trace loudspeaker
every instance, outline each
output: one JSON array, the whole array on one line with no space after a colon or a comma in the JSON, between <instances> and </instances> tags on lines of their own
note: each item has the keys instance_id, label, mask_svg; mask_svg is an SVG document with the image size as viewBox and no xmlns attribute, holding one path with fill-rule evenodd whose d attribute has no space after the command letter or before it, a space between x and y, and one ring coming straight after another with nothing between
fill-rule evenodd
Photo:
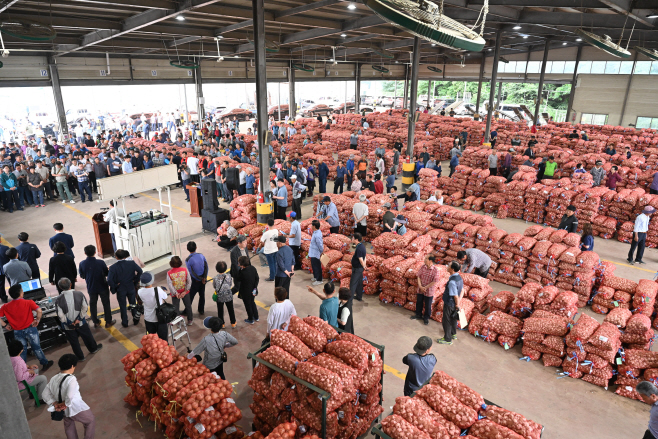
<instances>
[{"instance_id":1,"label":"loudspeaker","mask_svg":"<svg viewBox=\"0 0 658 439\"><path fill-rule=\"evenodd\" d=\"M226 220L230 220L230 215L228 210L222 208L218 208L214 210L202 209L202 229L207 231L216 232L218 227Z\"/></svg>"},{"instance_id":2,"label":"loudspeaker","mask_svg":"<svg viewBox=\"0 0 658 439\"><path fill-rule=\"evenodd\" d=\"M218 209L217 188L217 184L215 180L211 178L205 178L201 180L201 189L203 204L204 209L212 210L213 211Z\"/></svg>"}]
</instances>

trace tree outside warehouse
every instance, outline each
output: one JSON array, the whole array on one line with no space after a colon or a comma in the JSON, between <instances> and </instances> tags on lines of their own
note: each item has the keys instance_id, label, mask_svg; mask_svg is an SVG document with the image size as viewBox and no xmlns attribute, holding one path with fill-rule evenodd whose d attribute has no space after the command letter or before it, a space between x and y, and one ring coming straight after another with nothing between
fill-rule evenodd
<instances>
[{"instance_id":1,"label":"tree outside warehouse","mask_svg":"<svg viewBox=\"0 0 658 439\"><path fill-rule=\"evenodd\" d=\"M540 112L546 112L557 121L564 121L566 113L571 86L570 84L559 85L553 84L544 84L542 104L540 108ZM501 97L502 104L509 104L527 105L530 110L534 112L538 89L538 83L514 83L504 82ZM476 102L478 83L461 81L433 81L433 88L431 96L435 98L446 97L463 99L464 93L470 94L470 103ZM384 81L383 90L386 95L402 97L404 93L404 81ZM487 82L483 82L481 94L481 110L484 111L484 103L488 101L491 85ZM418 95L427 95L428 91L429 81L425 80L418 83ZM423 101L418 104L424 105Z\"/></svg>"}]
</instances>

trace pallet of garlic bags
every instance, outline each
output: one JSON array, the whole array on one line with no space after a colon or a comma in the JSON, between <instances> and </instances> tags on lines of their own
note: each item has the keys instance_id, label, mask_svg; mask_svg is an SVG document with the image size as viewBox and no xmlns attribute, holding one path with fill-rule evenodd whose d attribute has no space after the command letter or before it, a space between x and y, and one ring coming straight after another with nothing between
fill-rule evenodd
<instances>
[{"instance_id":1,"label":"pallet of garlic bags","mask_svg":"<svg viewBox=\"0 0 658 439\"><path fill-rule=\"evenodd\" d=\"M265 435L269 435L282 424L292 423L299 436L310 435L325 439L355 439L369 433L372 423L382 414L383 382L383 357L384 347L373 344L352 334L340 332L317 317L311 316L302 319L293 315L287 331L273 330L269 343L248 357L256 363L248 384L254 391L253 402L250 407L255 417L253 423L254 429Z\"/></svg>"},{"instance_id":2,"label":"pallet of garlic bags","mask_svg":"<svg viewBox=\"0 0 658 439\"><path fill-rule=\"evenodd\" d=\"M442 371L437 371L423 387L416 391L413 397L400 397L396 398L392 413L372 430L375 435L384 439L453 439L461 438L476 439L492 439L496 438L517 439L540 439L544 428L539 424L519 414L499 407L487 401L477 392Z\"/></svg>"},{"instance_id":3,"label":"pallet of garlic bags","mask_svg":"<svg viewBox=\"0 0 658 439\"><path fill-rule=\"evenodd\" d=\"M169 439L178 439L184 435L192 439L209 439L213 437L225 439L239 439L244 437L244 432L233 424L242 418L242 414L231 397L233 390L231 384L210 372L206 366L180 355L175 348L154 334L143 336L141 340L142 347L128 354L121 360L127 373L125 381L131 392L123 399L132 406L140 407L137 415L144 415L158 426Z\"/></svg>"}]
</instances>

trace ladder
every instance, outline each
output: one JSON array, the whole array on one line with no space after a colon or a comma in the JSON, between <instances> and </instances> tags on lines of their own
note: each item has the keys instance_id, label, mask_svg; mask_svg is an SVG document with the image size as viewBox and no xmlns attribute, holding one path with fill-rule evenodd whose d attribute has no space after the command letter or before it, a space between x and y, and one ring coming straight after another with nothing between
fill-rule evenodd
<instances>
[{"instance_id":1,"label":"ladder","mask_svg":"<svg viewBox=\"0 0 658 439\"><path fill-rule=\"evenodd\" d=\"M187 337L188 349L191 349L191 340L188 333L187 329L187 325L184 319L180 316L179 316L169 323L169 329L172 345L178 350L175 343L185 336Z\"/></svg>"}]
</instances>

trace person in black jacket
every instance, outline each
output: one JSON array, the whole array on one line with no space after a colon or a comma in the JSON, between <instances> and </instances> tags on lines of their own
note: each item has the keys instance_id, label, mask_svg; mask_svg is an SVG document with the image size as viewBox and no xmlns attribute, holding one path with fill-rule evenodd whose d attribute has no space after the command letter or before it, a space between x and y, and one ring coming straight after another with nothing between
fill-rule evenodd
<instances>
[{"instance_id":1,"label":"person in black jacket","mask_svg":"<svg viewBox=\"0 0 658 439\"><path fill-rule=\"evenodd\" d=\"M75 257L71 249L74 247L74 243L73 238L71 235L64 233L64 228L63 224L59 223L54 223L53 227L56 233L49 240L49 246L52 250L56 242L61 242L65 244L66 248L66 254L74 258ZM54 251L54 256L56 253Z\"/></svg>"},{"instance_id":2,"label":"person in black jacket","mask_svg":"<svg viewBox=\"0 0 658 439\"><path fill-rule=\"evenodd\" d=\"M240 269L236 279L236 286L233 287L233 292L238 291L239 293L238 297L243 300L243 301L248 317L245 321L245 323L252 324L259 321L258 309L255 303L255 296L257 293L257 289L259 282L259 276L256 268L251 265L250 259L246 256L240 256L238 260Z\"/></svg>"},{"instance_id":3,"label":"person in black jacket","mask_svg":"<svg viewBox=\"0 0 658 439\"><path fill-rule=\"evenodd\" d=\"M116 294L121 312L122 327L128 327L128 320L126 298L131 305L136 305L136 289L143 271L134 261L125 259L129 257L129 252L125 250L118 250L115 254L117 262L109 268L107 279L111 294Z\"/></svg>"},{"instance_id":4,"label":"person in black jacket","mask_svg":"<svg viewBox=\"0 0 658 439\"><path fill-rule=\"evenodd\" d=\"M243 235L239 235L236 239L237 245L232 248L230 252L230 274L233 280L233 283L237 292L240 286L237 279L240 271L239 257L244 256L250 258L249 251L247 245L247 238Z\"/></svg>"},{"instance_id":5,"label":"person in black jacket","mask_svg":"<svg viewBox=\"0 0 658 439\"><path fill-rule=\"evenodd\" d=\"M28 242L29 235L25 232L21 232L18 236L20 243L16 248L19 254L19 258L20 260L28 263L32 272L32 279L40 279L40 269L36 260L41 257L41 253L37 246Z\"/></svg>"},{"instance_id":6,"label":"person in black jacket","mask_svg":"<svg viewBox=\"0 0 658 439\"><path fill-rule=\"evenodd\" d=\"M86 281L89 298L89 305L91 317L96 326L100 326L101 322L98 318L97 308L98 298L100 297L103 308L105 320L105 328L109 328L117 322L112 317L109 293L109 287L107 283L108 268L105 262L101 259L95 258L96 252L96 248L92 245L88 245L83 249L87 258L79 263L79 271L80 277Z\"/></svg>"},{"instance_id":7,"label":"person in black jacket","mask_svg":"<svg viewBox=\"0 0 658 439\"><path fill-rule=\"evenodd\" d=\"M5 279L6 277L3 270L3 266L8 263L9 263L10 259L6 253L9 249L9 247L4 245L0 244L0 298L4 304L10 302L5 289Z\"/></svg>"},{"instance_id":8,"label":"person in black jacket","mask_svg":"<svg viewBox=\"0 0 658 439\"><path fill-rule=\"evenodd\" d=\"M231 195L230 199L232 200L232 196L233 190L238 190L240 181L239 178L239 174L240 170L235 167L229 167L225 169L226 177L226 185L229 191L231 191Z\"/></svg>"},{"instance_id":9,"label":"person in black jacket","mask_svg":"<svg viewBox=\"0 0 658 439\"><path fill-rule=\"evenodd\" d=\"M77 276L77 271L74 259L70 256L65 254L66 250L66 245L62 242L59 241L54 244L53 249L55 251L56 255L51 258L49 264L49 282L57 287L58 293L62 292L59 285L59 279L66 278L71 281L71 289L75 289L75 283Z\"/></svg>"},{"instance_id":10,"label":"person in black jacket","mask_svg":"<svg viewBox=\"0 0 658 439\"><path fill-rule=\"evenodd\" d=\"M569 205L565 214L564 214L558 227L558 230L566 230L570 233L577 233L578 225L578 220L575 214L576 209L574 205Z\"/></svg>"}]
</instances>

